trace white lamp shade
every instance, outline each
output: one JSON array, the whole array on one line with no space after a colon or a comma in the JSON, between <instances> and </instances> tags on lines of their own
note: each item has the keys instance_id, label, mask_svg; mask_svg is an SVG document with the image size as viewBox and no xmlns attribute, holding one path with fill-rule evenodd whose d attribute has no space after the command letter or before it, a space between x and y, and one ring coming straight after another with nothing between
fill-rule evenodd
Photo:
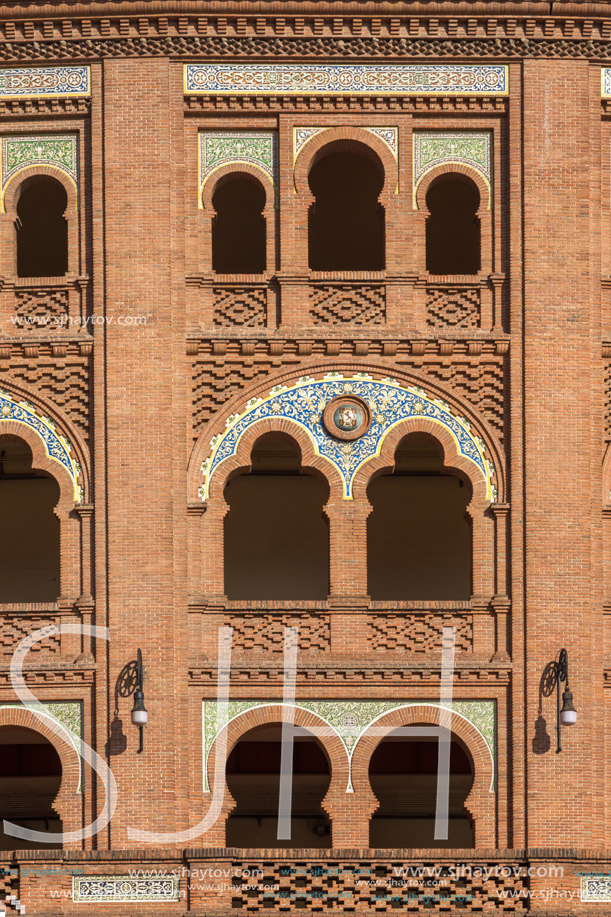
<instances>
[{"instance_id":1,"label":"white lamp shade","mask_svg":"<svg viewBox=\"0 0 611 917\"><path fill-rule=\"evenodd\" d=\"M141 710L132 710L131 715L132 724L137 725L146 725L148 718L148 712L143 709Z\"/></svg>"},{"instance_id":2,"label":"white lamp shade","mask_svg":"<svg viewBox=\"0 0 611 917\"><path fill-rule=\"evenodd\" d=\"M577 720L577 714L575 710L562 710L560 716L561 724L565 726L570 726L575 724Z\"/></svg>"}]
</instances>

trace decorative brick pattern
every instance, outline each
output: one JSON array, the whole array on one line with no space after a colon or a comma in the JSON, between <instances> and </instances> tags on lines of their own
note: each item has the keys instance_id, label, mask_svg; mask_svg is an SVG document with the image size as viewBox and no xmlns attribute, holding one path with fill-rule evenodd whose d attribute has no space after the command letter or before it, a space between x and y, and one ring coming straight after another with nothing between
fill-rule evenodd
<instances>
[{"instance_id":1,"label":"decorative brick pattern","mask_svg":"<svg viewBox=\"0 0 611 917\"><path fill-rule=\"evenodd\" d=\"M90 385L89 358L78 355L71 355L63 359L52 361L37 360L25 361L12 361L9 369L4 375L5 381L15 380L37 391L45 398L65 412L87 442L90 438Z\"/></svg>"},{"instance_id":2,"label":"decorative brick pattern","mask_svg":"<svg viewBox=\"0 0 611 917\"><path fill-rule=\"evenodd\" d=\"M432 361L422 366L422 370L428 375L437 379L465 398L478 409L502 440L504 434L505 414L504 369L502 360L496 359L481 361L473 361L463 357L450 362Z\"/></svg>"},{"instance_id":3,"label":"decorative brick pattern","mask_svg":"<svg viewBox=\"0 0 611 917\"><path fill-rule=\"evenodd\" d=\"M263 286L259 287L235 285L237 286L217 286L213 287L214 301L214 325L221 327L264 327L267 319L267 288Z\"/></svg>"},{"instance_id":4,"label":"decorative brick pattern","mask_svg":"<svg viewBox=\"0 0 611 917\"><path fill-rule=\"evenodd\" d=\"M422 861L423 877L397 878L395 870L398 863L376 861L367 865L359 860L328 860L323 862L305 859L297 861L233 861L235 890L232 897L232 908L242 908L249 913L267 912L292 913L294 908L303 908L307 913L328 912L333 908L344 913L346 909L373 913L425 913L442 914L455 913L454 908L462 908L471 913L524 914L524 899L517 894L525 887L523 878L511 875L513 863L505 870L495 869L499 862L481 863L481 870L473 869L473 874L458 878L449 865L433 860ZM433 890L427 877L435 867L439 870L439 882ZM500 898L505 891L511 891L516 897ZM239 878L243 869L247 877Z\"/></svg>"},{"instance_id":5,"label":"decorative brick pattern","mask_svg":"<svg viewBox=\"0 0 611 917\"><path fill-rule=\"evenodd\" d=\"M427 324L432 327L475 328L479 326L480 320L481 292L478 287L471 287L427 286Z\"/></svg>"},{"instance_id":6,"label":"decorative brick pattern","mask_svg":"<svg viewBox=\"0 0 611 917\"><path fill-rule=\"evenodd\" d=\"M375 325L382 324L385 320L385 287L380 284L325 283L313 285L310 295L310 316L316 324L340 324L347 323L359 325L371 324Z\"/></svg>"},{"instance_id":7,"label":"decorative brick pattern","mask_svg":"<svg viewBox=\"0 0 611 917\"><path fill-rule=\"evenodd\" d=\"M259 652L269 652L284 653L284 628L296 626L299 630L299 651L330 651L330 623L328 615L305 615L245 614L238 616L232 614L225 620L225 625L233 627L235 652L255 650Z\"/></svg>"},{"instance_id":8,"label":"decorative brick pattern","mask_svg":"<svg viewBox=\"0 0 611 917\"><path fill-rule=\"evenodd\" d=\"M34 289L16 290L15 294L16 308L16 317L20 319L19 326L21 330L41 330L56 332L65 327L65 323L60 320L69 314L69 292L67 287L61 287L57 289Z\"/></svg>"},{"instance_id":9,"label":"decorative brick pattern","mask_svg":"<svg viewBox=\"0 0 611 917\"><path fill-rule=\"evenodd\" d=\"M25 914L25 908L19 898L19 873L17 868L5 867L0 874L0 915L21 914Z\"/></svg>"},{"instance_id":10,"label":"decorative brick pattern","mask_svg":"<svg viewBox=\"0 0 611 917\"><path fill-rule=\"evenodd\" d=\"M35 630L56 624L54 618L17 618L11 615L0 615L0 657L9 661L18 643ZM39 656L58 655L60 651L60 638L57 634L34 644L29 652Z\"/></svg>"},{"instance_id":11,"label":"decorative brick pattern","mask_svg":"<svg viewBox=\"0 0 611 917\"><path fill-rule=\"evenodd\" d=\"M604 382L605 400L604 423L604 434L606 440L611 440L611 360L604 360Z\"/></svg>"},{"instance_id":12,"label":"decorative brick pattern","mask_svg":"<svg viewBox=\"0 0 611 917\"><path fill-rule=\"evenodd\" d=\"M369 626L372 650L402 650L413 653L427 654L433 652L438 652L442 644L442 632L444 627L452 627L456 628L455 647L458 652L471 652L473 643L472 632L472 615L436 614L432 611L419 614L409 614L375 615L370 618Z\"/></svg>"}]
</instances>

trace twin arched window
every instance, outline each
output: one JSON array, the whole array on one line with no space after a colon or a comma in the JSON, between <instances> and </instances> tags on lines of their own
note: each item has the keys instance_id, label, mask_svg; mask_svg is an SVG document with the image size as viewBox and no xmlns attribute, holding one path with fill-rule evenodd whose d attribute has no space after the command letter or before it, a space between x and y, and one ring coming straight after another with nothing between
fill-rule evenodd
<instances>
[{"instance_id":1,"label":"twin arched window","mask_svg":"<svg viewBox=\"0 0 611 917\"><path fill-rule=\"evenodd\" d=\"M322 600L329 593L329 526L323 510L329 495L327 483L302 467L298 446L287 436L268 434L258 440L252 451L250 472L230 479L224 494L230 508L225 520L224 557L225 591L229 599ZM427 435L413 433L402 440L396 452L393 472L376 477L369 486L368 497L373 508L368 520L367 539L368 593L373 600L458 600L470 598L472 537L465 510L471 497L470 489L460 478L445 473L438 441ZM347 555L353 547L346 545Z\"/></svg>"}]
</instances>

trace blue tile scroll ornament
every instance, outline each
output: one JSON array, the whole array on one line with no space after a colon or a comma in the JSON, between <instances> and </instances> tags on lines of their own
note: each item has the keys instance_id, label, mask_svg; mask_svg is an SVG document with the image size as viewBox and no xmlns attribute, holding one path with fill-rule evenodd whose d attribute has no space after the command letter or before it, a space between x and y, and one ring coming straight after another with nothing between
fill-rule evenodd
<instances>
[{"instance_id":1,"label":"blue tile scroll ornament","mask_svg":"<svg viewBox=\"0 0 611 917\"><path fill-rule=\"evenodd\" d=\"M19 423L35 432L43 442L47 456L65 469L71 477L73 484L75 502L82 502L83 497L82 476L82 469L76 458L73 447L68 440L57 431L54 421L47 417L41 416L33 405L26 401L16 401L9 392L0 389L0 432L2 428L1 423L9 421Z\"/></svg>"},{"instance_id":2,"label":"blue tile scroll ornament","mask_svg":"<svg viewBox=\"0 0 611 917\"><path fill-rule=\"evenodd\" d=\"M91 73L90 66L77 66L37 67L0 68L0 100L6 100L24 98L47 98L86 97L90 96Z\"/></svg>"},{"instance_id":3,"label":"blue tile scroll ornament","mask_svg":"<svg viewBox=\"0 0 611 917\"><path fill-rule=\"evenodd\" d=\"M400 423L411 418L421 418L445 428L453 437L458 453L473 463L485 480L487 499L495 501L497 492L494 483L496 472L483 440L473 432L469 421L455 414L446 402L427 393L418 386L403 386L395 379L388 377L377 380L365 372L352 375L330 372L321 379L305 376L288 386L277 385L268 394L248 401L242 410L227 417L225 430L211 439L208 456L201 465L203 481L198 493L202 500L208 499L211 479L221 464L236 454L242 435L259 421L268 419L293 421L308 434L317 454L329 461L341 476L345 500L353 499L352 487L356 473L367 461L380 453L386 435ZM370 412L370 422L359 438L347 441L331 434L325 423L325 411L330 402L343 397L361 400Z\"/></svg>"}]
</instances>

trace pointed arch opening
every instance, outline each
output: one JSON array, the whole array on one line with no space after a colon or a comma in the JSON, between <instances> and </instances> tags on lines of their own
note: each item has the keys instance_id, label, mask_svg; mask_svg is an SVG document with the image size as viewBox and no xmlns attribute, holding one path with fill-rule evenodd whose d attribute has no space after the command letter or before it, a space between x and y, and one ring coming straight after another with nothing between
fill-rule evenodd
<instances>
[{"instance_id":1,"label":"pointed arch opening","mask_svg":"<svg viewBox=\"0 0 611 917\"><path fill-rule=\"evenodd\" d=\"M321 805L331 783L331 763L322 745L312 734L295 736L293 748L291 828L291 839L278 839L278 815L280 780L282 724L268 724L248 731L233 748L227 760L227 785L236 804L227 821L226 846L264 848L277 847L330 848L332 844L331 822Z\"/></svg>"},{"instance_id":2,"label":"pointed arch opening","mask_svg":"<svg viewBox=\"0 0 611 917\"><path fill-rule=\"evenodd\" d=\"M368 594L375 600L465 600L470 598L472 587L472 531L466 508L472 497L471 487L461 476L447 473L444 467L442 446L434 437L425 433L410 433L401 440L395 452L395 463L391 472L374 478L366 492L372 508L367 525Z\"/></svg>"},{"instance_id":3,"label":"pointed arch opening","mask_svg":"<svg viewBox=\"0 0 611 917\"><path fill-rule=\"evenodd\" d=\"M229 599L325 599L329 591L329 536L328 521L323 511L329 495L328 484L319 477L304 470L301 463L301 452L296 442L288 435L271 433L258 438L252 449L250 471L231 478L225 488L225 499L230 508L225 520L224 535L224 558L225 592Z\"/></svg>"},{"instance_id":4,"label":"pointed arch opening","mask_svg":"<svg viewBox=\"0 0 611 917\"><path fill-rule=\"evenodd\" d=\"M54 510L60 498L60 486L54 477L33 467L32 452L28 444L17 436L0 436L0 517L5 523L0 529L0 603L53 602L60 596L60 522Z\"/></svg>"}]
</instances>

